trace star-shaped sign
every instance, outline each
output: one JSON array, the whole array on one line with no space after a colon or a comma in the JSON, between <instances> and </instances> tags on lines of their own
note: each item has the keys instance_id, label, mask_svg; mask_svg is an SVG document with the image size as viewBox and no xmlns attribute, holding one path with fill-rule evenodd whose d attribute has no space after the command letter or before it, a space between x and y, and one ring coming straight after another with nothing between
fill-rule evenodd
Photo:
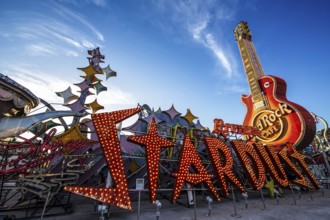
<instances>
[{"instance_id":1,"label":"star-shaped sign","mask_svg":"<svg viewBox=\"0 0 330 220\"><path fill-rule=\"evenodd\" d=\"M191 126L192 124L193 120L199 118L195 116L191 113L191 112L189 108L188 107L186 115L182 117L184 118L188 121Z\"/></svg>"},{"instance_id":2,"label":"star-shaped sign","mask_svg":"<svg viewBox=\"0 0 330 220\"><path fill-rule=\"evenodd\" d=\"M156 200L156 192L158 185L157 183L159 170L159 163L160 157L161 147L171 147L175 144L171 141L164 139L159 136L157 127L154 117L151 121L149 129L147 135L139 136L134 136L129 138L129 141L144 145L146 147L146 151L147 169L148 171L149 181L150 200L153 204Z\"/></svg>"},{"instance_id":3,"label":"star-shaped sign","mask_svg":"<svg viewBox=\"0 0 330 220\"><path fill-rule=\"evenodd\" d=\"M107 78L114 77L118 74L116 72L111 69L109 65L101 70L103 71L103 72L106 77L106 81L107 80L109 79Z\"/></svg>"},{"instance_id":4,"label":"star-shaped sign","mask_svg":"<svg viewBox=\"0 0 330 220\"><path fill-rule=\"evenodd\" d=\"M269 180L266 180L266 184L263 186L268 189L268 194L270 198L274 198L274 189L275 191L274 181L272 178L271 180L267 181Z\"/></svg>"},{"instance_id":5,"label":"star-shaped sign","mask_svg":"<svg viewBox=\"0 0 330 220\"><path fill-rule=\"evenodd\" d=\"M97 101L97 99L95 99L92 103L86 104L85 105L92 110L93 114L94 113L101 109L104 109L104 106L100 105Z\"/></svg>"},{"instance_id":6,"label":"star-shaped sign","mask_svg":"<svg viewBox=\"0 0 330 220\"><path fill-rule=\"evenodd\" d=\"M61 92L56 92L56 95L63 98L64 100L64 104L68 104L69 102L73 100L78 99L78 96L77 96L73 94L70 85L67 89Z\"/></svg>"},{"instance_id":7,"label":"star-shaped sign","mask_svg":"<svg viewBox=\"0 0 330 220\"><path fill-rule=\"evenodd\" d=\"M144 118L141 119L145 121L148 123L152 122L151 121L151 120L155 120L156 124L160 123L162 120L159 119L156 115L154 111L152 110L149 116L148 114L148 117Z\"/></svg>"},{"instance_id":8,"label":"star-shaped sign","mask_svg":"<svg viewBox=\"0 0 330 220\"><path fill-rule=\"evenodd\" d=\"M171 120L172 120L177 116L182 114L178 112L175 108L173 104L172 104L171 108L164 112L170 116Z\"/></svg>"},{"instance_id":9,"label":"star-shaped sign","mask_svg":"<svg viewBox=\"0 0 330 220\"><path fill-rule=\"evenodd\" d=\"M82 78L89 78L94 75L97 74L102 74L102 72L99 72L96 70L95 69L91 63L89 66L82 68L76 68L82 71L87 75Z\"/></svg>"},{"instance_id":10,"label":"star-shaped sign","mask_svg":"<svg viewBox=\"0 0 330 220\"><path fill-rule=\"evenodd\" d=\"M63 105L71 109L72 111L77 112L85 112L85 108L83 104L82 105L80 99L76 100L74 103L68 104Z\"/></svg>"},{"instance_id":11,"label":"star-shaped sign","mask_svg":"<svg viewBox=\"0 0 330 220\"><path fill-rule=\"evenodd\" d=\"M90 82L87 82L90 80L86 79L80 83L74 84L75 85L79 87L81 92L90 87Z\"/></svg>"},{"instance_id":12,"label":"star-shaped sign","mask_svg":"<svg viewBox=\"0 0 330 220\"><path fill-rule=\"evenodd\" d=\"M103 91L107 91L107 87L104 86L100 83L102 82L98 82L94 84L93 85L94 89L95 87L96 93L97 94L98 94Z\"/></svg>"},{"instance_id":13,"label":"star-shaped sign","mask_svg":"<svg viewBox=\"0 0 330 220\"><path fill-rule=\"evenodd\" d=\"M206 129L208 128L203 128L205 127L201 125L200 120L197 120L197 122L195 126L195 128L202 130L202 129Z\"/></svg>"},{"instance_id":14,"label":"star-shaped sign","mask_svg":"<svg viewBox=\"0 0 330 220\"><path fill-rule=\"evenodd\" d=\"M87 51L89 55L94 56L100 56L103 60L105 57L105 56L101 54L100 49L99 47L96 48L92 50L89 50Z\"/></svg>"}]
</instances>

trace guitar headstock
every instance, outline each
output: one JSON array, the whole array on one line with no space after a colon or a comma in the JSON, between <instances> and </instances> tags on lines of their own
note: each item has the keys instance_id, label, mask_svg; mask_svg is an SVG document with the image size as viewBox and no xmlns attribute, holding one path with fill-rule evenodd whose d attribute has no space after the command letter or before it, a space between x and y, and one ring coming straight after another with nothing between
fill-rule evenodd
<instances>
[{"instance_id":1,"label":"guitar headstock","mask_svg":"<svg viewBox=\"0 0 330 220\"><path fill-rule=\"evenodd\" d=\"M249 29L247 22L243 21L242 21L235 27L234 32L236 40L237 41L241 39L245 39L251 41L252 39L252 35Z\"/></svg>"}]
</instances>

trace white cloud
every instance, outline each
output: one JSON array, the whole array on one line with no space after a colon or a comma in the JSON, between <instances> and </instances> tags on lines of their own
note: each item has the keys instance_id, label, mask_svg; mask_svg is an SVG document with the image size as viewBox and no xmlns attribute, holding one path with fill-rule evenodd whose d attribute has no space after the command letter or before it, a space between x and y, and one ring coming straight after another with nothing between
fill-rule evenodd
<instances>
[{"instance_id":1,"label":"white cloud","mask_svg":"<svg viewBox=\"0 0 330 220\"><path fill-rule=\"evenodd\" d=\"M82 39L82 45L86 48L95 48L96 46L92 43L89 41L85 39Z\"/></svg>"},{"instance_id":2,"label":"white cloud","mask_svg":"<svg viewBox=\"0 0 330 220\"><path fill-rule=\"evenodd\" d=\"M59 39L65 42L78 48L82 48L82 45L78 42L71 38L61 35L57 33L53 32L52 34Z\"/></svg>"},{"instance_id":3,"label":"white cloud","mask_svg":"<svg viewBox=\"0 0 330 220\"><path fill-rule=\"evenodd\" d=\"M66 50L64 51L66 55L66 56L71 57L78 57L81 55L76 52L71 50Z\"/></svg>"},{"instance_id":4,"label":"white cloud","mask_svg":"<svg viewBox=\"0 0 330 220\"><path fill-rule=\"evenodd\" d=\"M55 103L62 104L63 100L55 94L55 93L66 89L70 84L70 83L55 75L39 71L37 66L34 66L30 64L17 64L14 66L10 65L6 65L4 72L5 75L7 75L14 80L28 89L34 94L38 97L43 99L50 103ZM62 109L66 109L65 107L61 107Z\"/></svg>"},{"instance_id":5,"label":"white cloud","mask_svg":"<svg viewBox=\"0 0 330 220\"><path fill-rule=\"evenodd\" d=\"M103 92L99 94L98 99L102 100L102 104L105 105L127 105L125 106L132 105L136 105L137 102L134 97L133 94L126 92L120 89L119 87L115 86L111 86L108 90L107 92Z\"/></svg>"},{"instance_id":6,"label":"white cloud","mask_svg":"<svg viewBox=\"0 0 330 220\"><path fill-rule=\"evenodd\" d=\"M30 44L32 45L27 45L26 48L29 53L29 54L34 55L53 55L55 54L54 50L51 46L42 44Z\"/></svg>"},{"instance_id":7,"label":"white cloud","mask_svg":"<svg viewBox=\"0 0 330 220\"><path fill-rule=\"evenodd\" d=\"M226 72L228 78L231 78L233 74L232 67L232 66L228 58L224 53L225 53L224 51L217 43L214 39L213 35L209 33L209 34L206 35L206 42L205 42L208 48L210 48L215 55L218 59L224 68L225 68Z\"/></svg>"},{"instance_id":8,"label":"white cloud","mask_svg":"<svg viewBox=\"0 0 330 220\"><path fill-rule=\"evenodd\" d=\"M53 9L58 13L63 16L73 18L77 21L84 25L88 28L97 36L98 40L103 41L104 41L104 38L102 34L89 22L80 14L77 12L75 12L61 5L54 2L53 6L55 6Z\"/></svg>"},{"instance_id":9,"label":"white cloud","mask_svg":"<svg viewBox=\"0 0 330 220\"><path fill-rule=\"evenodd\" d=\"M192 27L190 30L190 31L192 34L194 39L196 40L200 40L201 36L201 33L205 30L206 26L207 28L208 20L204 20L202 21L201 21L194 26L196 27Z\"/></svg>"},{"instance_id":10,"label":"white cloud","mask_svg":"<svg viewBox=\"0 0 330 220\"><path fill-rule=\"evenodd\" d=\"M99 6L103 7L107 6L107 1L105 0L88 0L88 2L92 2L91 3L96 5Z\"/></svg>"},{"instance_id":11,"label":"white cloud","mask_svg":"<svg viewBox=\"0 0 330 220\"><path fill-rule=\"evenodd\" d=\"M1 17L1 29L4 30L0 35L2 37L9 41L16 41L18 37L22 46L16 49L26 48L27 54L35 56L64 55L71 57L82 53L86 49L95 48L95 45L101 46L104 39L103 35L82 15L77 12L75 12L64 6L54 1L44 3L41 5L50 9L44 8L45 13L40 11L36 12L32 10L22 11L6 11L5 16ZM102 4L102 1L96 4Z\"/></svg>"},{"instance_id":12,"label":"white cloud","mask_svg":"<svg viewBox=\"0 0 330 220\"><path fill-rule=\"evenodd\" d=\"M210 50L225 71L225 75L228 79L234 76L235 61L229 56L226 54L231 54L229 50L222 45L227 43L225 42L216 41L215 37L221 33L221 25L224 21L232 19L236 7L238 3L237 1L227 1L205 0L184 1L184 0L171 1L161 0L154 0L152 3L156 12L158 12L157 17L163 17L161 21L156 21L155 23L164 22L162 23L169 22L184 29L193 40ZM161 28L172 25L163 25L159 25ZM218 27L215 30L214 27Z\"/></svg>"}]
</instances>

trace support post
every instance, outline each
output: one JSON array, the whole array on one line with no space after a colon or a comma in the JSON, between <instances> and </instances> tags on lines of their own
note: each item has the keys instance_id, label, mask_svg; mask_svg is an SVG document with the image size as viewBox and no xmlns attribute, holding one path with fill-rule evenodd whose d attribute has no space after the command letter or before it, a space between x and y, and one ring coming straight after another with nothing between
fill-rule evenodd
<instances>
[{"instance_id":1,"label":"support post","mask_svg":"<svg viewBox=\"0 0 330 220\"><path fill-rule=\"evenodd\" d=\"M292 184L290 184L290 186L293 198L294 204L295 205L296 205L296 201L293 189Z\"/></svg>"},{"instance_id":2,"label":"support post","mask_svg":"<svg viewBox=\"0 0 330 220\"><path fill-rule=\"evenodd\" d=\"M137 220L139 220L140 216L140 204L141 190L138 190L138 209Z\"/></svg>"},{"instance_id":3,"label":"support post","mask_svg":"<svg viewBox=\"0 0 330 220\"><path fill-rule=\"evenodd\" d=\"M234 189L233 191L233 186L231 186L232 197L233 201L234 210L234 214L230 215L233 217L237 217L237 218L241 217L241 216L237 214L236 205L235 198Z\"/></svg>"},{"instance_id":4,"label":"support post","mask_svg":"<svg viewBox=\"0 0 330 220\"><path fill-rule=\"evenodd\" d=\"M262 188L261 187L260 192L263 204L264 210L266 210L266 206L263 194Z\"/></svg>"},{"instance_id":5,"label":"support post","mask_svg":"<svg viewBox=\"0 0 330 220\"><path fill-rule=\"evenodd\" d=\"M194 202L194 220L197 220L196 207L196 199L195 188L193 188L193 194L194 200L193 198Z\"/></svg>"}]
</instances>

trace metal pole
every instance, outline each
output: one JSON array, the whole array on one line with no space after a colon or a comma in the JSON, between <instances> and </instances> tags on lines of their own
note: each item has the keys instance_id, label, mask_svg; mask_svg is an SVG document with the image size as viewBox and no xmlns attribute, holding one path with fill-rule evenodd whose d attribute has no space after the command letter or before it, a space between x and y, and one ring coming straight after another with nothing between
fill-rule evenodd
<instances>
[{"instance_id":1,"label":"metal pole","mask_svg":"<svg viewBox=\"0 0 330 220\"><path fill-rule=\"evenodd\" d=\"M309 187L308 189L308 193L309 191L311 201L313 201L312 193L311 192Z\"/></svg>"},{"instance_id":2,"label":"metal pole","mask_svg":"<svg viewBox=\"0 0 330 220\"><path fill-rule=\"evenodd\" d=\"M292 186L292 184L290 184L290 187L291 189L294 202L294 205L296 205L296 201L294 193Z\"/></svg>"},{"instance_id":3,"label":"metal pole","mask_svg":"<svg viewBox=\"0 0 330 220\"><path fill-rule=\"evenodd\" d=\"M193 188L193 190L194 196L193 194L194 198L194 220L197 220L196 211L196 199L195 188Z\"/></svg>"},{"instance_id":4,"label":"metal pole","mask_svg":"<svg viewBox=\"0 0 330 220\"><path fill-rule=\"evenodd\" d=\"M235 216L238 216L236 208L235 197L233 187L232 185L231 188L232 195L234 210L234 214L232 214L233 218Z\"/></svg>"},{"instance_id":5,"label":"metal pole","mask_svg":"<svg viewBox=\"0 0 330 220\"><path fill-rule=\"evenodd\" d=\"M326 167L328 172L327 171L328 177L330 172L330 167L329 162L327 157L327 153L325 152L326 151L322 152L322 154L325 164Z\"/></svg>"},{"instance_id":6,"label":"metal pole","mask_svg":"<svg viewBox=\"0 0 330 220\"><path fill-rule=\"evenodd\" d=\"M47 196L46 199L43 209L41 217L41 220L43 220L43 217L48 203L49 197L51 192L49 191Z\"/></svg>"},{"instance_id":7,"label":"metal pole","mask_svg":"<svg viewBox=\"0 0 330 220\"><path fill-rule=\"evenodd\" d=\"M243 193L242 194L243 198L244 196L245 202L245 209L248 209L248 196L247 192Z\"/></svg>"},{"instance_id":8,"label":"metal pole","mask_svg":"<svg viewBox=\"0 0 330 220\"><path fill-rule=\"evenodd\" d=\"M157 205L156 216L156 220L159 220L160 215L160 211L158 206Z\"/></svg>"},{"instance_id":9,"label":"metal pole","mask_svg":"<svg viewBox=\"0 0 330 220\"><path fill-rule=\"evenodd\" d=\"M330 145L327 134L328 126L328 124L326 120L321 117L316 115L313 113L311 114L317 119L321 120L323 123L325 128L324 129L323 133L323 137L325 141L327 149L326 149L327 151L330 147ZM329 177L330 170L330 166L329 163L327 159L327 156L325 152L322 152L324 159L326 167L328 171L327 173ZM317 135L314 137L318 137ZM320 144L322 144L321 142Z\"/></svg>"},{"instance_id":10,"label":"metal pole","mask_svg":"<svg viewBox=\"0 0 330 220\"><path fill-rule=\"evenodd\" d=\"M263 194L262 188L261 187L260 191L263 204L265 210L266 210L266 206Z\"/></svg>"},{"instance_id":11,"label":"metal pole","mask_svg":"<svg viewBox=\"0 0 330 220\"><path fill-rule=\"evenodd\" d=\"M0 206L2 206L5 202L6 198L5 200L5 195L2 203L2 198L3 188L5 180L5 175L2 175L1 178L2 178L1 182L0 197ZM2 158L1 163L2 163L4 159L7 163L8 157L8 151L5 151L5 152ZM3 166L4 171L6 168L6 166Z\"/></svg>"},{"instance_id":12,"label":"metal pole","mask_svg":"<svg viewBox=\"0 0 330 220\"><path fill-rule=\"evenodd\" d=\"M138 211L137 220L139 220L140 214L140 198L141 190L139 190L138 193Z\"/></svg>"},{"instance_id":13,"label":"metal pole","mask_svg":"<svg viewBox=\"0 0 330 220\"><path fill-rule=\"evenodd\" d=\"M274 194L276 195L276 204L279 205L279 190L278 192L275 188L274 190Z\"/></svg>"},{"instance_id":14,"label":"metal pole","mask_svg":"<svg viewBox=\"0 0 330 220\"><path fill-rule=\"evenodd\" d=\"M212 211L211 203L214 201L208 196L207 195L206 199L208 203L208 214L205 216L211 216L211 209Z\"/></svg>"}]
</instances>

